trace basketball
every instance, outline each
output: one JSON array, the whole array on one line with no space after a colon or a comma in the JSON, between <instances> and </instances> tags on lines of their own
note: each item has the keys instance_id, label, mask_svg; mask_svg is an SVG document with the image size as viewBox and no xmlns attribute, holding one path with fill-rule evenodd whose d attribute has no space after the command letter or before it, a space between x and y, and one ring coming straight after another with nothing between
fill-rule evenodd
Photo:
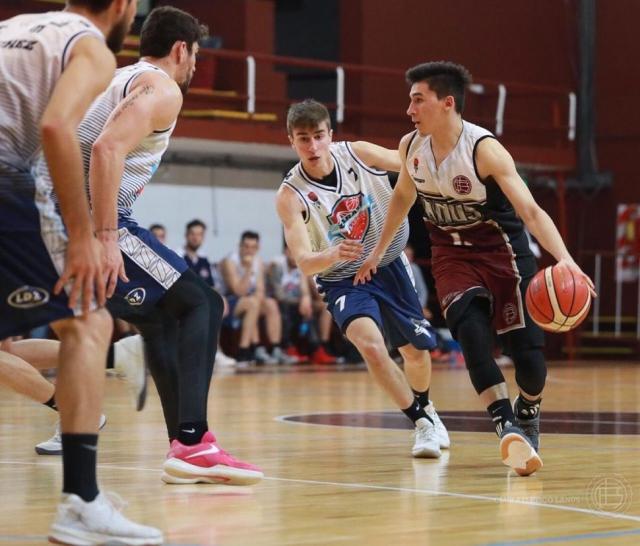
<instances>
[{"instance_id":1,"label":"basketball","mask_svg":"<svg viewBox=\"0 0 640 546\"><path fill-rule=\"evenodd\" d=\"M549 332L565 332L575 328L586 318L591 304L591 295L586 281L581 277L577 277L566 267L550 266L537 273L531 281L526 292L526 305L531 319L543 329Z\"/></svg>"}]
</instances>

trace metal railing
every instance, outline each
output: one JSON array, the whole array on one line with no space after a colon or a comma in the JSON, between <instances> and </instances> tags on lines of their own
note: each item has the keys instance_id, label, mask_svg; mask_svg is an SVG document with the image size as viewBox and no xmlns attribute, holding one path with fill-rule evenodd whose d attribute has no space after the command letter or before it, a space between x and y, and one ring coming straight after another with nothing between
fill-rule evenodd
<instances>
[{"instance_id":1,"label":"metal railing","mask_svg":"<svg viewBox=\"0 0 640 546\"><path fill-rule=\"evenodd\" d=\"M227 61L245 64L245 87L233 89L234 93L215 97L219 101L237 102L247 114L256 114L256 103L286 106L291 101L287 96L273 97L257 86L259 71L280 71L285 67L296 70L324 71L335 74L335 103L327 105L335 110L337 123L342 124L353 115L371 115L377 118L402 120L402 110L365 106L355 103L347 103L347 86L354 84L361 85L366 78L382 78L389 81L390 89L396 89L399 82L404 81L404 70L399 69L331 62L229 50L201 48L199 55L204 59L214 59L216 63ZM529 131L564 133L567 145L575 140L576 130L576 95L572 90L556 86L480 80L470 86L469 90L472 94L490 98L495 96L494 116L483 120L488 127L492 126L497 136L504 136L507 125ZM505 122L508 101L516 97L529 97L542 98L548 101L550 113L548 123L531 120L524 122L514 119ZM564 111L564 122L558 120L560 111Z\"/></svg>"},{"instance_id":2,"label":"metal railing","mask_svg":"<svg viewBox=\"0 0 640 546\"><path fill-rule=\"evenodd\" d=\"M608 296L613 288L614 298L614 305L612 318L613 326L612 334L616 337L623 337L623 322L635 322L635 333L627 331L628 335L634 334L636 339L640 340L640 256L612 251L594 251L581 254L593 257L593 279L596 291L600 295ZM603 320L602 307L603 297L593 299L592 310L592 334L597 336L603 334L602 324ZM626 258L627 264L623 268L623 262ZM629 295L625 300L625 294Z\"/></svg>"}]
</instances>

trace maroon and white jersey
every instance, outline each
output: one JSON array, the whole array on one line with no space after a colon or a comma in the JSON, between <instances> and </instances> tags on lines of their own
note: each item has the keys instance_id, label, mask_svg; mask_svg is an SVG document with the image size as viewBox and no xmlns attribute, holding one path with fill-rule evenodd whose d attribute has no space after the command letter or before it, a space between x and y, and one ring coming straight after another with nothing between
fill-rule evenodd
<instances>
[{"instance_id":1,"label":"maroon and white jersey","mask_svg":"<svg viewBox=\"0 0 640 546\"><path fill-rule=\"evenodd\" d=\"M340 262L319 274L320 278L330 281L342 280L355 275L365 259L376 245L380 237L392 195L392 189L386 172L369 167L357 157L349 142L331 143L330 148L335 167L336 186L328 185L310 177L299 162L287 175L281 183L294 191L304 205L303 215L313 250L319 252L348 238L362 243L365 248L359 260ZM380 264L385 267L401 255L408 239L409 227L406 219L394 237Z\"/></svg>"},{"instance_id":2,"label":"maroon and white jersey","mask_svg":"<svg viewBox=\"0 0 640 546\"><path fill-rule=\"evenodd\" d=\"M463 128L457 144L440 165L436 167L430 135L421 136L416 132L410 141L407 153L406 168L416 187L419 199L424 209L426 226L429 231L433 247L463 247L484 251L509 245L517 257L530 254L522 222L498 185L492 178L481 180L478 174L475 158L476 147L481 140L494 137L490 132L476 125L463 121Z\"/></svg>"}]
</instances>

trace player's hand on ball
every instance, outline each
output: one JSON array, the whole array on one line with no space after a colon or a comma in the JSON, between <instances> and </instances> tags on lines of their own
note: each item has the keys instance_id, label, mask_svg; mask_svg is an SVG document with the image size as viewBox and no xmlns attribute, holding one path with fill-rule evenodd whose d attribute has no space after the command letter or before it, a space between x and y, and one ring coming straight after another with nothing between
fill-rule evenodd
<instances>
[{"instance_id":1,"label":"player's hand on ball","mask_svg":"<svg viewBox=\"0 0 640 546\"><path fill-rule=\"evenodd\" d=\"M364 261L364 262L356 274L354 280L354 285L363 284L370 281L373 275L377 272L377 268L381 260L379 256L373 253Z\"/></svg>"},{"instance_id":2,"label":"player's hand on ball","mask_svg":"<svg viewBox=\"0 0 640 546\"><path fill-rule=\"evenodd\" d=\"M582 270L573 260L563 259L557 262L557 266L564 267L572 271L575 276L584 278L589 288L592 297L597 297L597 294L595 290L595 286L592 280Z\"/></svg>"}]
</instances>

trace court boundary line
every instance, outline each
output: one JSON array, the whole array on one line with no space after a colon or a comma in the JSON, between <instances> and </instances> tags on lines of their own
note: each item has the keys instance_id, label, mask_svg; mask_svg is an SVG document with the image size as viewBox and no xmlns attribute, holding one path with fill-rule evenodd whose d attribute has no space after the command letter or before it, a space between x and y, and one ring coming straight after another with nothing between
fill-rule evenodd
<instances>
[{"instance_id":1,"label":"court boundary line","mask_svg":"<svg viewBox=\"0 0 640 546\"><path fill-rule=\"evenodd\" d=\"M263 480L291 483L338 487L349 489L360 489L420 494L443 497L472 500L502 504L514 504L545 509L549 509L577 513L584 515L640 523L640 516L575 507L559 504L553 504L521 499L511 499L503 497L494 497L486 495L459 493L426 489L408 488L360 483L338 482L277 477L273 476L265 476ZM143 471L161 474L163 469L125 466L108 463L99 463L98 468L117 470ZM54 462L37 462L0 459L0 465L52 466L61 466L60 461Z\"/></svg>"}]
</instances>

